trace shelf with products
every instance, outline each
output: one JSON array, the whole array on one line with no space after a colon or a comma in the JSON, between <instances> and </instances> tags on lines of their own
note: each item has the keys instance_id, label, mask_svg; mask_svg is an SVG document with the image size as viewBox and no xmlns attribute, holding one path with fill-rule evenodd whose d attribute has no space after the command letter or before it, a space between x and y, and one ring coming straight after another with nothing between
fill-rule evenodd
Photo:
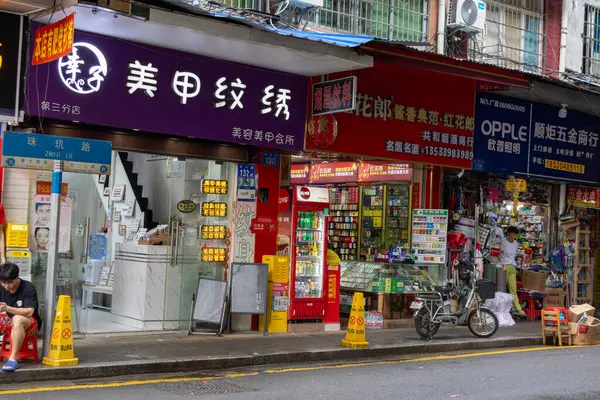
<instances>
[{"instance_id":1,"label":"shelf with products","mask_svg":"<svg viewBox=\"0 0 600 400\"><path fill-rule=\"evenodd\" d=\"M323 211L298 211L296 227L295 248L295 280L294 285L295 297L303 299L318 298L322 297L323 293L323 277L325 254L325 217Z\"/></svg>"},{"instance_id":2,"label":"shelf with products","mask_svg":"<svg viewBox=\"0 0 600 400\"><path fill-rule=\"evenodd\" d=\"M385 246L389 248L396 247L401 247L408 248L410 238L409 227L410 215L409 211L410 207L410 185L386 185L386 193Z\"/></svg>"},{"instance_id":3,"label":"shelf with products","mask_svg":"<svg viewBox=\"0 0 600 400\"><path fill-rule=\"evenodd\" d=\"M447 253L448 215L448 210L435 210L418 209L413 210L412 225L412 251L416 261L429 264L446 263Z\"/></svg>"},{"instance_id":4,"label":"shelf with products","mask_svg":"<svg viewBox=\"0 0 600 400\"><path fill-rule=\"evenodd\" d=\"M519 201L516 213L513 216L513 201L505 200L502 203L498 217L498 224L504 230L511 226L515 226L520 230L517 239L523 247L532 249L531 260L532 263L542 262L547 255L549 231L548 223L549 207L546 205Z\"/></svg>"},{"instance_id":5,"label":"shelf with products","mask_svg":"<svg viewBox=\"0 0 600 400\"><path fill-rule=\"evenodd\" d=\"M362 186L361 204L360 235L360 260L373 260L381 250L385 248L384 241L383 227L384 219L384 206L385 188L383 185Z\"/></svg>"},{"instance_id":6,"label":"shelf with products","mask_svg":"<svg viewBox=\"0 0 600 400\"><path fill-rule=\"evenodd\" d=\"M360 188L356 187L345 187L341 188L330 188L330 203L328 225L328 248L336 252L341 260L356 260L358 251L358 236L359 208Z\"/></svg>"}]
</instances>

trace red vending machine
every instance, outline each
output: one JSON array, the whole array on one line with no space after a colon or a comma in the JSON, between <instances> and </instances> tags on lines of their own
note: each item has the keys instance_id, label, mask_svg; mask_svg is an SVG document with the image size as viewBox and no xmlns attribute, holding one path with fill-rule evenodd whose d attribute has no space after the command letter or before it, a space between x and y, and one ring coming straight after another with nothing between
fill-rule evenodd
<instances>
[{"instance_id":1,"label":"red vending machine","mask_svg":"<svg viewBox=\"0 0 600 400\"><path fill-rule=\"evenodd\" d=\"M309 319L324 319L327 298L326 285L327 231L325 209L329 209L329 192L327 188L300 186L294 187L293 218L292 251L292 266L291 270L289 318L290 320Z\"/></svg>"}]
</instances>

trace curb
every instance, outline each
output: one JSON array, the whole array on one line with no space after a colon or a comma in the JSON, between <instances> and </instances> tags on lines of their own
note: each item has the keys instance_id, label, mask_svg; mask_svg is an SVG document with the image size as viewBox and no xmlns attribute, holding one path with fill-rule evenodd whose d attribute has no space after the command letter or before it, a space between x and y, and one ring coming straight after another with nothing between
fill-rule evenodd
<instances>
[{"instance_id":1,"label":"curb","mask_svg":"<svg viewBox=\"0 0 600 400\"><path fill-rule=\"evenodd\" d=\"M336 348L291 352L278 352L254 355L227 356L216 358L182 358L119 362L115 364L104 363L100 364L86 364L72 367L42 368L25 368L9 374L2 374L2 384L47 381L92 379L131 375L148 374L192 372L207 370L220 370L281 364L295 364L309 362L354 361L363 361L371 359L422 354L442 353L500 348L534 346L543 344L540 336L500 339L488 339L463 342L455 341L423 342L412 344L380 346L366 349L356 349Z\"/></svg>"}]
</instances>

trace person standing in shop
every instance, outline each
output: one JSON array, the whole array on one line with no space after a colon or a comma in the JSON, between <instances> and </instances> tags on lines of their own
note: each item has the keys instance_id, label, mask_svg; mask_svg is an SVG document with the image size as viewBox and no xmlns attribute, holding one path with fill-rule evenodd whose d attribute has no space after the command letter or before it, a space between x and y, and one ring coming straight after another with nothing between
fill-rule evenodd
<instances>
[{"instance_id":1,"label":"person standing in shop","mask_svg":"<svg viewBox=\"0 0 600 400\"><path fill-rule=\"evenodd\" d=\"M513 305L517 314L522 317L526 316L520 305L517 292L516 269L516 262L517 252L520 245L517 241L516 238L518 231L517 227L511 226L506 230L506 239L502 244L501 250L503 266L503 272L506 272L507 276L507 284L509 293L513 296Z\"/></svg>"}]
</instances>

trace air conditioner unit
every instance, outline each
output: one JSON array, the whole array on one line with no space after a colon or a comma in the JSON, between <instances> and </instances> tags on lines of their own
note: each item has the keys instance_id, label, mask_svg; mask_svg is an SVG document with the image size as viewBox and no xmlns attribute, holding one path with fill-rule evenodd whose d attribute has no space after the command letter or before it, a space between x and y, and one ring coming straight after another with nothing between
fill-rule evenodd
<instances>
[{"instance_id":1,"label":"air conditioner unit","mask_svg":"<svg viewBox=\"0 0 600 400\"><path fill-rule=\"evenodd\" d=\"M483 31L485 27L486 9L486 2L479 0L454 0L452 3L449 15L449 20L448 27L451 28L466 31Z\"/></svg>"}]
</instances>

